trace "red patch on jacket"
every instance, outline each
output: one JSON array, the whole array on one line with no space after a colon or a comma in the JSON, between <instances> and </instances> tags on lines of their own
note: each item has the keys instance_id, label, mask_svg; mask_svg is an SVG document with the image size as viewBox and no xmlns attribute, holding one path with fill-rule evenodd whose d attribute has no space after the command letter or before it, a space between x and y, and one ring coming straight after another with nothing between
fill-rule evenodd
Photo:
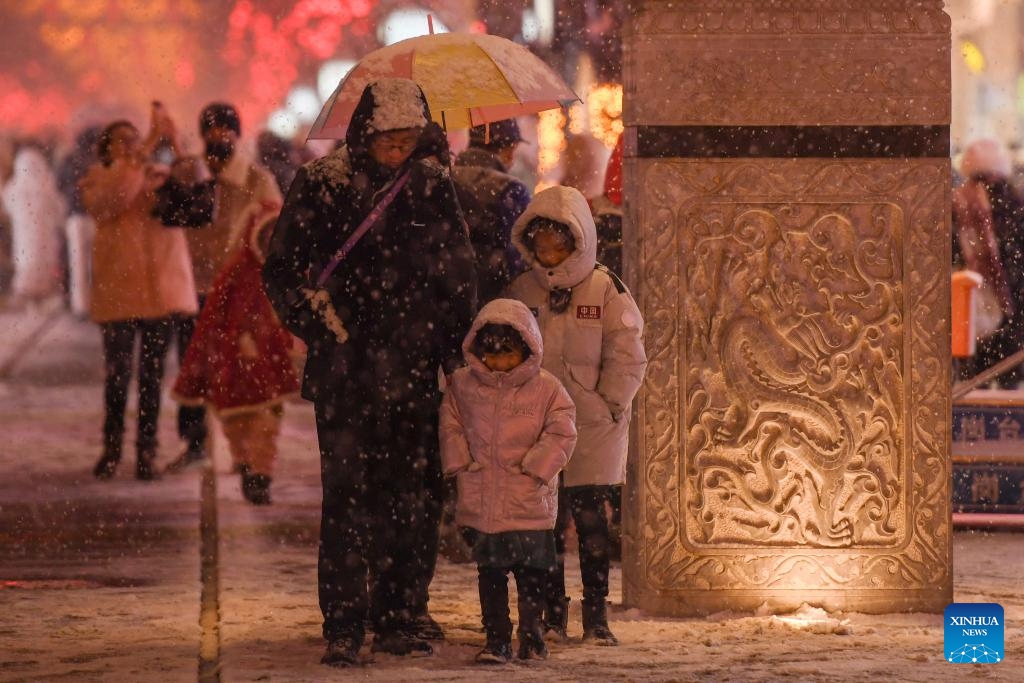
<instances>
[{"instance_id":1,"label":"red patch on jacket","mask_svg":"<svg viewBox=\"0 0 1024 683\"><path fill-rule=\"evenodd\" d=\"M597 320L601 319L601 306L593 305L577 305L576 317L579 319L584 319Z\"/></svg>"}]
</instances>

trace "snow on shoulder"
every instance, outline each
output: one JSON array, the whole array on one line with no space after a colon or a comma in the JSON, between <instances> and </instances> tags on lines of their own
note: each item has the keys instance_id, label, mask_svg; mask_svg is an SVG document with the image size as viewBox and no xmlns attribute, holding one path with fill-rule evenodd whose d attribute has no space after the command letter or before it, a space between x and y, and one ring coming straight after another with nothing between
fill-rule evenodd
<instances>
[{"instance_id":1,"label":"snow on shoulder","mask_svg":"<svg viewBox=\"0 0 1024 683\"><path fill-rule=\"evenodd\" d=\"M329 154L308 163L306 168L310 176L324 182L335 185L349 185L352 170L347 146L343 146Z\"/></svg>"},{"instance_id":2,"label":"snow on shoulder","mask_svg":"<svg viewBox=\"0 0 1024 683\"><path fill-rule=\"evenodd\" d=\"M423 127L427 125L421 92L413 80L401 78L385 78L377 81L371 85L374 102L374 112L368 128L373 132L383 132L401 129Z\"/></svg>"}]
</instances>

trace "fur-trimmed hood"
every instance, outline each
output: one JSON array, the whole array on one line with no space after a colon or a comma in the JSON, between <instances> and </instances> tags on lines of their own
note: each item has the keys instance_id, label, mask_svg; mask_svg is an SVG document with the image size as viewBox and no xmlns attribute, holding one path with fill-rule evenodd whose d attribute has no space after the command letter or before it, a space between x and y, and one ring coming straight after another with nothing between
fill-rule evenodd
<instances>
[{"instance_id":1,"label":"fur-trimmed hood","mask_svg":"<svg viewBox=\"0 0 1024 683\"><path fill-rule=\"evenodd\" d=\"M535 318L531 311L521 302L511 299L495 299L481 309L463 343L462 350L467 364L480 381L491 384L496 383L498 374L489 370L480 358L473 353L472 349L479 330L488 323L509 325L517 331L530 349L531 354L522 364L504 374L512 385L520 385L540 370L543 353L543 344L541 334Z\"/></svg>"},{"instance_id":2,"label":"fur-trimmed hood","mask_svg":"<svg viewBox=\"0 0 1024 683\"><path fill-rule=\"evenodd\" d=\"M573 187L555 186L543 190L535 196L513 227L512 234L513 243L533 270L534 274L547 289L573 287L593 272L596 262L597 240L595 223L588 203L583 195ZM546 268L537 261L534 254L522 240L528 224L536 217L547 218L564 224L569 227L575 241L575 250L564 262L553 268Z\"/></svg>"}]
</instances>

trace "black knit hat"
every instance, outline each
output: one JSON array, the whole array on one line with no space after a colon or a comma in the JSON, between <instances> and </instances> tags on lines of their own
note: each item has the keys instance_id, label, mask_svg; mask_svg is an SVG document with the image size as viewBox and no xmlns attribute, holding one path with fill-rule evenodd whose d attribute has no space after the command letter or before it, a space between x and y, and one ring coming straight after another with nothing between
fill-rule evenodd
<instances>
[{"instance_id":1,"label":"black knit hat","mask_svg":"<svg viewBox=\"0 0 1024 683\"><path fill-rule=\"evenodd\" d=\"M516 119L506 119L476 126L470 128L470 146L492 149L499 149L511 146L523 141Z\"/></svg>"},{"instance_id":2,"label":"black knit hat","mask_svg":"<svg viewBox=\"0 0 1024 683\"><path fill-rule=\"evenodd\" d=\"M206 106L201 112L199 118L199 122L200 134L205 134L210 128L217 127L227 128L234 131L237 135L241 135L240 117L237 111L233 105L221 102L214 102Z\"/></svg>"}]
</instances>

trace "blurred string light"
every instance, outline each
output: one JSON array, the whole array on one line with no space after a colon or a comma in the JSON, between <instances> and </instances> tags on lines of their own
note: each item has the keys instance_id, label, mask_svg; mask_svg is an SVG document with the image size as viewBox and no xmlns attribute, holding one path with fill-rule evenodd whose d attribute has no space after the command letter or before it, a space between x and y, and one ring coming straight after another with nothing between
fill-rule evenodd
<instances>
[{"instance_id":1,"label":"blurred string light","mask_svg":"<svg viewBox=\"0 0 1024 683\"><path fill-rule=\"evenodd\" d=\"M298 0L284 16L259 9L252 0L236 0L228 19L228 32L221 55L228 63L248 71L248 79L242 79L246 99L239 102L244 117L264 114L278 105L297 79L299 63L306 56L319 60L329 59L341 44L345 28L358 36L369 32L370 16L375 4L372 0Z\"/></svg>"},{"instance_id":2,"label":"blurred string light","mask_svg":"<svg viewBox=\"0 0 1024 683\"><path fill-rule=\"evenodd\" d=\"M392 11L378 27L377 37L380 42L386 46L410 38L428 34L428 16L431 17L434 33L446 33L450 30L433 13L421 8L410 7Z\"/></svg>"},{"instance_id":3,"label":"blurred string light","mask_svg":"<svg viewBox=\"0 0 1024 683\"><path fill-rule=\"evenodd\" d=\"M527 43L535 43L539 42L541 34L539 19L535 10L528 8L523 11L522 20L522 28L521 30L523 41Z\"/></svg>"},{"instance_id":4,"label":"blurred string light","mask_svg":"<svg viewBox=\"0 0 1024 683\"><path fill-rule=\"evenodd\" d=\"M537 36L534 41L541 45L550 45L554 37L555 15L555 5L554 0L534 0L534 6L532 12L532 16L536 23ZM524 24L523 31L524 39L526 36L526 14L524 11Z\"/></svg>"},{"instance_id":5,"label":"blurred string light","mask_svg":"<svg viewBox=\"0 0 1024 683\"><path fill-rule=\"evenodd\" d=\"M622 119L623 93L623 85L611 83L597 84L591 89L587 97L587 104L591 134L603 143L609 150L613 149L624 128Z\"/></svg>"},{"instance_id":6,"label":"blurred string light","mask_svg":"<svg viewBox=\"0 0 1024 683\"><path fill-rule=\"evenodd\" d=\"M985 70L986 64L984 55L978 45L969 40L962 40L960 47L961 53L969 70L974 74L978 74Z\"/></svg>"},{"instance_id":7,"label":"blurred string light","mask_svg":"<svg viewBox=\"0 0 1024 683\"><path fill-rule=\"evenodd\" d=\"M336 88L356 64L355 60L329 60L320 67L317 78L317 91L320 98L321 102L325 102L333 93Z\"/></svg>"},{"instance_id":8,"label":"blurred string light","mask_svg":"<svg viewBox=\"0 0 1024 683\"><path fill-rule=\"evenodd\" d=\"M316 118L320 110L321 102L316 90L308 86L299 86L292 89L286 99L286 107L287 111L295 115L296 119L301 123L312 123Z\"/></svg>"},{"instance_id":9,"label":"blurred string light","mask_svg":"<svg viewBox=\"0 0 1024 683\"><path fill-rule=\"evenodd\" d=\"M586 129L587 125L585 117L587 112L583 104L576 102L569 107L568 114L568 129L571 134L576 135L582 134Z\"/></svg>"},{"instance_id":10,"label":"blurred string light","mask_svg":"<svg viewBox=\"0 0 1024 683\"><path fill-rule=\"evenodd\" d=\"M566 147L566 141L564 131L566 123L566 118L561 109L552 109L538 113L537 139L538 143L538 175L542 178L556 169L559 163L562 153Z\"/></svg>"},{"instance_id":11,"label":"blurred string light","mask_svg":"<svg viewBox=\"0 0 1024 683\"><path fill-rule=\"evenodd\" d=\"M286 108L282 108L271 113L267 121L267 128L270 132L279 137L286 140L290 140L294 138L298 135L300 128L300 121L298 115L294 112Z\"/></svg>"}]
</instances>

